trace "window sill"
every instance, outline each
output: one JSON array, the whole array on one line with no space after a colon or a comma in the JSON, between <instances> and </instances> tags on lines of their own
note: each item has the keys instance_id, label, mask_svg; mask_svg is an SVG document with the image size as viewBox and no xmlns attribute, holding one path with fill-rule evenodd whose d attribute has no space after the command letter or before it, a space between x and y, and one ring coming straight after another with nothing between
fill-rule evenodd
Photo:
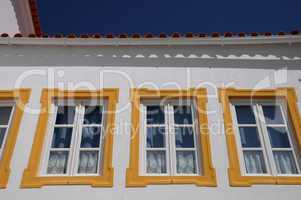
<instances>
[{"instance_id":1,"label":"window sill","mask_svg":"<svg viewBox=\"0 0 301 200\"><path fill-rule=\"evenodd\" d=\"M196 184L194 185L199 186L216 187L217 186L215 170L213 169L210 170L210 176L140 176L136 174L137 170L134 170L129 168L127 169L126 180L126 187L145 187L148 185L156 184L160 185L167 184Z\"/></svg>"},{"instance_id":2,"label":"window sill","mask_svg":"<svg viewBox=\"0 0 301 200\"><path fill-rule=\"evenodd\" d=\"M59 176L53 177L55 176L44 177L34 176L30 170L25 170L22 181L21 186L21 188L41 188L42 186L59 185L90 185L93 187L112 187L113 185L113 170L112 168L103 173L106 175L100 176L73 176L75 177L67 176Z\"/></svg>"},{"instance_id":3,"label":"window sill","mask_svg":"<svg viewBox=\"0 0 301 200\"><path fill-rule=\"evenodd\" d=\"M229 175L230 185L234 187L249 187L253 185L259 184L276 185L301 185L301 177L299 176L243 176L239 174L237 174L237 171L233 169L234 170L229 169Z\"/></svg>"}]
</instances>

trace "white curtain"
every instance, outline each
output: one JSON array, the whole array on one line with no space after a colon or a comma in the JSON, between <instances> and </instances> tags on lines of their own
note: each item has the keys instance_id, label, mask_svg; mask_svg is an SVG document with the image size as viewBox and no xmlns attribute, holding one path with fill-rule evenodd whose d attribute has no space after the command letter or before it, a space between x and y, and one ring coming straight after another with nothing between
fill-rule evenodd
<instances>
[{"instance_id":1,"label":"white curtain","mask_svg":"<svg viewBox=\"0 0 301 200\"><path fill-rule=\"evenodd\" d=\"M247 151L245 152L244 153L245 164L247 172L247 173L254 174L259 174L266 173L266 169L265 164L263 158L262 152L254 151Z\"/></svg>"},{"instance_id":2,"label":"white curtain","mask_svg":"<svg viewBox=\"0 0 301 200\"><path fill-rule=\"evenodd\" d=\"M66 169L68 160L68 152L51 152L50 154L47 171L48 174L62 174L66 173Z\"/></svg>"},{"instance_id":3,"label":"white curtain","mask_svg":"<svg viewBox=\"0 0 301 200\"><path fill-rule=\"evenodd\" d=\"M165 152L163 151L148 151L147 154L147 173L153 173L155 174L166 173L166 165Z\"/></svg>"},{"instance_id":4,"label":"white curtain","mask_svg":"<svg viewBox=\"0 0 301 200\"><path fill-rule=\"evenodd\" d=\"M177 152L177 173L184 174L192 174L196 173L195 168L196 170L195 163L195 159L194 152Z\"/></svg>"},{"instance_id":5,"label":"white curtain","mask_svg":"<svg viewBox=\"0 0 301 200\"><path fill-rule=\"evenodd\" d=\"M90 174L97 173L98 159L98 151L88 152L89 151L85 152L81 152L80 155L79 165L78 169L78 173L85 173Z\"/></svg>"},{"instance_id":6,"label":"white curtain","mask_svg":"<svg viewBox=\"0 0 301 200\"><path fill-rule=\"evenodd\" d=\"M278 151L276 152L274 152L274 156L277 169L278 173L283 174L295 174L299 173L297 171L295 162L293 157L292 152Z\"/></svg>"}]
</instances>

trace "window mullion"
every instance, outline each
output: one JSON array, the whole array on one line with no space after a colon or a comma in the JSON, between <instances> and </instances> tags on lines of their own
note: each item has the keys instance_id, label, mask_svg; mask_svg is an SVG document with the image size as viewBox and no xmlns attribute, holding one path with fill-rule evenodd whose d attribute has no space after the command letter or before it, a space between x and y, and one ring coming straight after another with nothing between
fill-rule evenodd
<instances>
[{"instance_id":1,"label":"window mullion","mask_svg":"<svg viewBox=\"0 0 301 200\"><path fill-rule=\"evenodd\" d=\"M193 102L190 106L191 108L192 113L191 111L192 116L193 128L194 147L196 163L196 170L199 175L203 173L203 166L202 168L203 162L203 157L200 152L201 152L201 148L200 150L201 145L201 141L199 141L199 139L202 133L201 126L198 121L198 112L204 112L198 109L197 103L194 101ZM206 114L207 116L207 113Z\"/></svg>"},{"instance_id":2,"label":"window mullion","mask_svg":"<svg viewBox=\"0 0 301 200\"><path fill-rule=\"evenodd\" d=\"M261 132L263 143L262 141L263 150L265 151L264 154L266 158L266 164L268 165L268 169L273 176L277 174L276 166L273 158L273 154L272 149L267 130L267 126L264 120L264 116L261 105L257 104L256 103L256 108L255 112L257 113L256 118L259 124L259 131Z\"/></svg>"},{"instance_id":3,"label":"window mullion","mask_svg":"<svg viewBox=\"0 0 301 200\"><path fill-rule=\"evenodd\" d=\"M102 119L101 123L100 136L99 147L96 149L98 149L98 153L97 174L103 174L103 172L104 156L105 156L104 153L105 147L104 149L105 137L106 132L107 134L106 128L107 130L106 123L106 117L105 113L107 112L107 106L104 102L102 105L102 111L101 115ZM83 114L83 121L85 120L84 117L85 117ZM110 134L109 132L108 134Z\"/></svg>"},{"instance_id":4,"label":"window mullion","mask_svg":"<svg viewBox=\"0 0 301 200\"><path fill-rule=\"evenodd\" d=\"M176 173L176 160L175 156L176 152L175 143L175 130L173 112L173 107L171 104L167 104L167 113L166 111L167 119L167 135L168 139L167 150L168 157L167 159L169 163L169 172L171 176L174 176Z\"/></svg>"},{"instance_id":5,"label":"window mullion","mask_svg":"<svg viewBox=\"0 0 301 200\"><path fill-rule=\"evenodd\" d=\"M79 154L79 144L78 144L81 137L82 118L83 108L81 105L77 105L76 108L75 117L73 125L72 140L70 147L70 158L68 168L69 166L69 172L72 176L76 174L77 167Z\"/></svg>"}]
</instances>

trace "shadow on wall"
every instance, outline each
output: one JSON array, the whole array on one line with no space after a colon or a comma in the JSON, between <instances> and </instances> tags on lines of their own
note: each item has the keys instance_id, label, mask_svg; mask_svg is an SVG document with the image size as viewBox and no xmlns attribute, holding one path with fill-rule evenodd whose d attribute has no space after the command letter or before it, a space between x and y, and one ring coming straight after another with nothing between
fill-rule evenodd
<instances>
[{"instance_id":1,"label":"shadow on wall","mask_svg":"<svg viewBox=\"0 0 301 200\"><path fill-rule=\"evenodd\" d=\"M0 66L92 66L132 66L183 67L195 67L250 68L259 68L276 69L286 67L289 69L299 69L301 65L301 45L290 46L286 45L265 45L263 46L207 46L202 47L180 46L182 47L166 46L159 47L151 46L135 46L131 47L121 46L94 47L48 46L4 46L0 47Z\"/></svg>"}]
</instances>

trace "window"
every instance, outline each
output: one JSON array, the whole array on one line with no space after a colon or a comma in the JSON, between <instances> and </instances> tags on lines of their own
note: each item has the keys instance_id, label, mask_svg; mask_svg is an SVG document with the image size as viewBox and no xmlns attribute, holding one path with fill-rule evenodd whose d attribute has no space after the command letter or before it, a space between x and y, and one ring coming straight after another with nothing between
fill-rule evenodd
<instances>
[{"instance_id":1,"label":"window","mask_svg":"<svg viewBox=\"0 0 301 200\"><path fill-rule=\"evenodd\" d=\"M117 89L107 89L95 92L86 91L70 92L72 91L45 90L41 98L48 98L47 103L42 102L42 108L46 103L48 112L40 114L40 120L43 119L42 123L43 127L46 128L45 132L38 132L41 130L38 126L36 138L44 133L44 145L39 147L42 149L37 150L41 141L35 141L31 157L38 152L43 152L38 155L41 158L39 163L30 159L29 166L25 172L22 184L23 187L39 187L43 185L60 184L89 184L93 186L112 186L113 171L111 166L112 152L112 135L114 120L114 115L118 93ZM43 118L44 114L48 117L45 122ZM30 176L32 176L35 181L31 181ZM33 174L32 169L37 171ZM39 122L40 127L42 122ZM35 177L34 174L39 174Z\"/></svg>"},{"instance_id":2,"label":"window","mask_svg":"<svg viewBox=\"0 0 301 200\"><path fill-rule=\"evenodd\" d=\"M19 128L24 110L25 105L28 101L30 95L31 89L15 89L17 90L0 91L0 188L6 188L9 176L10 166L10 162L12 157L12 153L14 149Z\"/></svg>"},{"instance_id":3,"label":"window","mask_svg":"<svg viewBox=\"0 0 301 200\"><path fill-rule=\"evenodd\" d=\"M138 186L145 186L148 184L174 184L188 183L207 186L216 186L215 173L211 161L206 113L206 90L202 89L180 90L163 90L159 91L143 89L134 89L132 92L132 99L134 99L132 110L133 114L132 123L132 133L130 167L127 171L127 186L131 187Z\"/></svg>"},{"instance_id":4,"label":"window","mask_svg":"<svg viewBox=\"0 0 301 200\"><path fill-rule=\"evenodd\" d=\"M41 164L46 167L42 170L42 174L47 175L67 175L71 176L88 175L96 175L101 174L101 160L103 149L103 131L105 128L102 123L103 113L106 113L105 104L100 102L94 105L89 102L77 101L75 106L68 103L61 105L54 105L55 113L51 131L48 144L48 147L45 152L45 163Z\"/></svg>"},{"instance_id":5,"label":"window","mask_svg":"<svg viewBox=\"0 0 301 200\"><path fill-rule=\"evenodd\" d=\"M229 89L221 90L221 98L224 108L225 123L227 140L230 159L234 157L234 152L237 151L239 163L230 163L232 168L230 172L230 177L232 185L249 185L258 183L285 184L301 183L300 168L300 144L299 127L299 116L297 113L296 101L293 89L287 89L252 91ZM236 148L234 144L232 140L236 140Z\"/></svg>"},{"instance_id":6,"label":"window","mask_svg":"<svg viewBox=\"0 0 301 200\"><path fill-rule=\"evenodd\" d=\"M159 174L164 175L194 175L201 174L199 167L198 151L197 150L199 145L197 143L195 129L197 126L197 122L193 113L194 109L193 105L187 102L186 105L179 105L175 102L164 103L163 105L159 103L147 104L143 104L141 105L143 109L142 116L143 121L142 139L141 143L144 150L141 157L142 162L141 165L144 166L143 171L145 175L155 175Z\"/></svg>"}]
</instances>

